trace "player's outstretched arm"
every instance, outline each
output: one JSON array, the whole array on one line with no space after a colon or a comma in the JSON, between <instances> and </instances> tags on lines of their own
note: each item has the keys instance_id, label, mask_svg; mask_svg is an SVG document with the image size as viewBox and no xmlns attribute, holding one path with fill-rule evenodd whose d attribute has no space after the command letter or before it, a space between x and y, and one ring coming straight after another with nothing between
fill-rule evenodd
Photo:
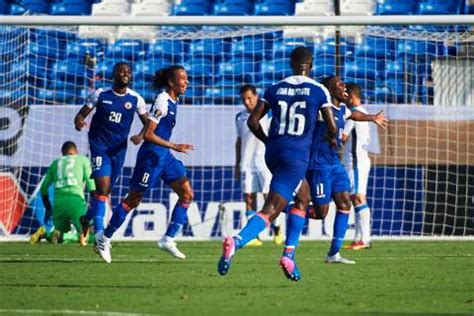
<instances>
[{"instance_id":1,"label":"player's outstretched arm","mask_svg":"<svg viewBox=\"0 0 474 316\"><path fill-rule=\"evenodd\" d=\"M384 129L386 129L388 125L389 121L387 117L384 116L383 111L383 110L379 111L376 115L370 114L366 114L356 110L351 113L350 119L351 119L355 121L366 121L375 123L375 124Z\"/></svg>"},{"instance_id":2,"label":"player's outstretched arm","mask_svg":"<svg viewBox=\"0 0 474 316\"><path fill-rule=\"evenodd\" d=\"M187 153L190 151L194 150L194 146L189 144L176 144L168 141L158 136L154 132L159 123L149 119L145 127L144 140L148 141L157 145L164 147L169 148L178 152ZM160 113L154 114L159 117Z\"/></svg>"},{"instance_id":3,"label":"player's outstretched arm","mask_svg":"<svg viewBox=\"0 0 474 316\"><path fill-rule=\"evenodd\" d=\"M92 110L92 108L90 106L86 105L84 105L76 115L74 119L75 130L80 131L86 126L85 119L90 113Z\"/></svg>"},{"instance_id":4,"label":"player's outstretched arm","mask_svg":"<svg viewBox=\"0 0 474 316\"><path fill-rule=\"evenodd\" d=\"M247 125L254 135L264 143L266 143L267 139L267 135L265 133L260 123L260 121L265 114L269 111L269 104L265 101L260 99L257 105L250 115L247 121Z\"/></svg>"}]
</instances>

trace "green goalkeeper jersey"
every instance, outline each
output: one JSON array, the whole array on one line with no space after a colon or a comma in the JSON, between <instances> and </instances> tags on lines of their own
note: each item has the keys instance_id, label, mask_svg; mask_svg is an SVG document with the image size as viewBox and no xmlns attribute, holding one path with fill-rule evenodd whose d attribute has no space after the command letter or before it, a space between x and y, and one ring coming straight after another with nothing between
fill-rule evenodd
<instances>
[{"instance_id":1,"label":"green goalkeeper jersey","mask_svg":"<svg viewBox=\"0 0 474 316\"><path fill-rule=\"evenodd\" d=\"M95 191L95 182L90 178L91 174L91 166L88 158L80 155L65 155L53 161L48 170L41 186L41 191L42 195L47 195L49 186L54 183L54 193L56 197L72 195L79 196L84 200L84 187L87 186L88 191Z\"/></svg>"}]
</instances>

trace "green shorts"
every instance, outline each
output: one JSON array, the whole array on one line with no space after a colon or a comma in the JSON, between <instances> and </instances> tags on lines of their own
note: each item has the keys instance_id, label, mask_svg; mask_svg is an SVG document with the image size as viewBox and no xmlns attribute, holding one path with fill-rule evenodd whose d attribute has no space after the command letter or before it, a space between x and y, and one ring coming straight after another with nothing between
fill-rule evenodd
<instances>
[{"instance_id":1,"label":"green shorts","mask_svg":"<svg viewBox=\"0 0 474 316\"><path fill-rule=\"evenodd\" d=\"M66 196L56 196L54 201L53 214L53 222L56 229L64 233L70 230L71 223L73 224L78 232L82 231L81 230L80 217L85 215L87 207L86 202L82 197L73 195Z\"/></svg>"}]
</instances>

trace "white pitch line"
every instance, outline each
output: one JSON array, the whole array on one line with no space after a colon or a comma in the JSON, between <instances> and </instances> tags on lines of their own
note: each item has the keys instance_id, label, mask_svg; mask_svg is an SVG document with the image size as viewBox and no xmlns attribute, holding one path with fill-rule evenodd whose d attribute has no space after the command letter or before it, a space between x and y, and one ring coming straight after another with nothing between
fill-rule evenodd
<instances>
[{"instance_id":1,"label":"white pitch line","mask_svg":"<svg viewBox=\"0 0 474 316\"><path fill-rule=\"evenodd\" d=\"M23 314L60 314L83 315L95 315L118 316L137 316L156 315L160 314L152 314L136 313L116 312L98 311L76 310L56 310L34 309L0 309L0 314L4 313L8 314L12 313Z\"/></svg>"}]
</instances>

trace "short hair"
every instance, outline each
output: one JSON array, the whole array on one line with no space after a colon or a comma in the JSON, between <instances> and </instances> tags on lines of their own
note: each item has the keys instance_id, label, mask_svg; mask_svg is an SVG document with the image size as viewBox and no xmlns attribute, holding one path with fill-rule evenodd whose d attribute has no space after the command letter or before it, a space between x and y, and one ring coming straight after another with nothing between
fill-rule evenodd
<instances>
[{"instance_id":1,"label":"short hair","mask_svg":"<svg viewBox=\"0 0 474 316\"><path fill-rule=\"evenodd\" d=\"M255 86L251 84L244 84L240 89L240 94L242 94L248 91L251 91L255 96L257 93L257 91Z\"/></svg>"},{"instance_id":2,"label":"short hair","mask_svg":"<svg viewBox=\"0 0 474 316\"><path fill-rule=\"evenodd\" d=\"M76 149L77 151L77 148L76 144L72 141L65 141L62 146L61 151L63 155L67 153L68 151L72 149Z\"/></svg>"},{"instance_id":3,"label":"short hair","mask_svg":"<svg viewBox=\"0 0 474 316\"><path fill-rule=\"evenodd\" d=\"M114 63L112 74L115 75L116 71L119 67L124 65L130 67L128 68L132 69L130 64L126 62L119 62L115 64Z\"/></svg>"},{"instance_id":4,"label":"short hair","mask_svg":"<svg viewBox=\"0 0 474 316\"><path fill-rule=\"evenodd\" d=\"M322 84L329 90L330 94L333 94L336 88L335 81L335 79L338 77L333 75L334 76L329 76L325 77L321 80L321 84Z\"/></svg>"},{"instance_id":5,"label":"short hair","mask_svg":"<svg viewBox=\"0 0 474 316\"><path fill-rule=\"evenodd\" d=\"M297 64L312 63L313 57L310 50L307 48L303 46L299 46L294 49L291 53L290 57L292 64L299 65Z\"/></svg>"},{"instance_id":6,"label":"short hair","mask_svg":"<svg viewBox=\"0 0 474 316\"><path fill-rule=\"evenodd\" d=\"M346 85L347 93L350 94L354 95L360 99L362 98L362 95L361 88L358 84L354 83L347 83Z\"/></svg>"}]
</instances>

